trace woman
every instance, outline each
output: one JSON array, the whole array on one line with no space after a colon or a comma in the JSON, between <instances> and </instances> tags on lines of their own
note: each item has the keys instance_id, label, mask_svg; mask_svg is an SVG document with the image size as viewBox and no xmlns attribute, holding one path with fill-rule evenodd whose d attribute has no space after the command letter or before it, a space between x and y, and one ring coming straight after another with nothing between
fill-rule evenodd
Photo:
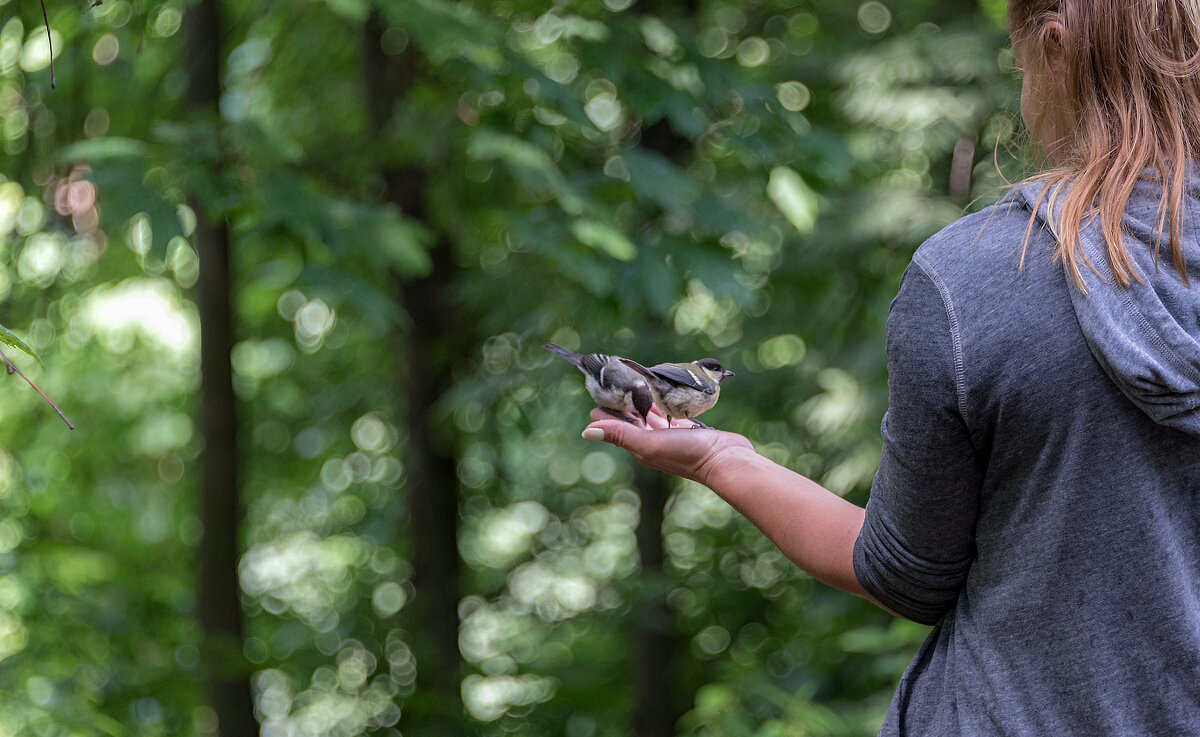
<instances>
[{"instance_id":1,"label":"woman","mask_svg":"<svg viewBox=\"0 0 1200 737\"><path fill-rule=\"evenodd\" d=\"M1191 288L1200 278L1200 175L1192 164L1200 152L1200 4L1195 0L1012 0L1008 16L1017 62L1024 74L1021 112L1052 168L1017 188L995 206L957 221L917 249L888 317L889 407L882 426L884 451L865 511L756 453L746 438L726 432L639 427L597 416L583 436L623 446L643 464L706 484L753 522L799 566L829 584L872 600L896 614L935 626L898 687L880 735L1200 735L1200 288Z\"/></svg>"}]
</instances>

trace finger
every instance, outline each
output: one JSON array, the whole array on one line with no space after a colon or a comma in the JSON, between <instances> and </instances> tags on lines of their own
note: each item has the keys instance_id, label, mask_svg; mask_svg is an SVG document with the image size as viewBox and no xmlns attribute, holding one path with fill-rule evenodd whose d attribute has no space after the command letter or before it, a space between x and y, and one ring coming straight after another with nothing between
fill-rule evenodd
<instances>
[{"instance_id":1,"label":"finger","mask_svg":"<svg viewBox=\"0 0 1200 737\"><path fill-rule=\"evenodd\" d=\"M658 412L652 412L647 416L648 427L655 429L661 429L669 427L665 416Z\"/></svg>"},{"instance_id":2,"label":"finger","mask_svg":"<svg viewBox=\"0 0 1200 737\"><path fill-rule=\"evenodd\" d=\"M600 408L593 408L590 412L590 416L593 421L599 421L612 420L616 416L608 411Z\"/></svg>"},{"instance_id":3,"label":"finger","mask_svg":"<svg viewBox=\"0 0 1200 737\"><path fill-rule=\"evenodd\" d=\"M588 425L582 434L585 439L603 441L627 449L636 444L638 436L647 432L638 426L609 419L601 419Z\"/></svg>"}]
</instances>

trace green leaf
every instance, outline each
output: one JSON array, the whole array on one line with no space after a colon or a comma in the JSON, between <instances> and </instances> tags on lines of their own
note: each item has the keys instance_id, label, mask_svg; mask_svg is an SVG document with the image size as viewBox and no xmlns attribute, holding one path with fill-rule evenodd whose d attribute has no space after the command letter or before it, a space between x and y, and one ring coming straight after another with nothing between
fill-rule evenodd
<instances>
[{"instance_id":1,"label":"green leaf","mask_svg":"<svg viewBox=\"0 0 1200 737\"><path fill-rule=\"evenodd\" d=\"M597 221L584 219L579 219L572 222L571 227L572 232L578 240L619 260L630 261L636 257L636 246L615 228Z\"/></svg>"},{"instance_id":2,"label":"green leaf","mask_svg":"<svg viewBox=\"0 0 1200 737\"><path fill-rule=\"evenodd\" d=\"M583 210L584 202L570 187L562 173L546 151L534 144L512 135L489 130L481 130L473 136L468 147L468 156L474 160L484 160L499 159L506 164L515 177L534 187L546 187L552 192L564 211L570 214L578 214Z\"/></svg>"},{"instance_id":3,"label":"green leaf","mask_svg":"<svg viewBox=\"0 0 1200 737\"><path fill-rule=\"evenodd\" d=\"M145 142L134 139L121 137L107 137L83 141L64 146L57 151L55 158L61 163L72 163L82 161L97 162L119 158L132 158L143 157L149 152L150 148Z\"/></svg>"},{"instance_id":4,"label":"green leaf","mask_svg":"<svg viewBox=\"0 0 1200 737\"><path fill-rule=\"evenodd\" d=\"M345 230L349 241L362 249L375 265L405 276L426 276L432 271L432 264L428 250L433 245L434 235L420 221L405 216L394 205L359 205L352 203L339 203L336 211L338 224Z\"/></svg>"},{"instance_id":5,"label":"green leaf","mask_svg":"<svg viewBox=\"0 0 1200 737\"><path fill-rule=\"evenodd\" d=\"M2 325L0 325L0 342L8 346L19 349L35 359L40 365L43 361L38 354L11 331Z\"/></svg>"},{"instance_id":6,"label":"green leaf","mask_svg":"<svg viewBox=\"0 0 1200 737\"><path fill-rule=\"evenodd\" d=\"M776 166L770 173L767 189L767 193L771 200L780 211L803 236L811 233L816 223L818 211L818 202L816 193L807 185L799 174L787 166Z\"/></svg>"},{"instance_id":7,"label":"green leaf","mask_svg":"<svg viewBox=\"0 0 1200 737\"><path fill-rule=\"evenodd\" d=\"M687 210L696 202L700 195L698 188L682 169L660 154L640 148L627 150L623 156L630 175L630 181L639 196L656 203L666 210Z\"/></svg>"}]
</instances>

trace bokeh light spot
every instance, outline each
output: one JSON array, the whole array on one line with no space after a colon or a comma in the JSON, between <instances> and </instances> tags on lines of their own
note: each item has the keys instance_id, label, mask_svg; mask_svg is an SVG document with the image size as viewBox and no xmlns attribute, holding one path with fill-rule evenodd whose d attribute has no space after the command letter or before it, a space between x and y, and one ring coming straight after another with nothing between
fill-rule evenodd
<instances>
[{"instance_id":1,"label":"bokeh light spot","mask_svg":"<svg viewBox=\"0 0 1200 737\"><path fill-rule=\"evenodd\" d=\"M808 87L797 81L788 81L778 85L776 89L777 98L785 109L794 112L803 111L811 101L811 92Z\"/></svg>"},{"instance_id":2,"label":"bokeh light spot","mask_svg":"<svg viewBox=\"0 0 1200 737\"><path fill-rule=\"evenodd\" d=\"M384 452L392 443L392 430L377 414L371 413L359 417L351 427L351 437L356 446L363 451L372 452Z\"/></svg>"},{"instance_id":3,"label":"bokeh light spot","mask_svg":"<svg viewBox=\"0 0 1200 737\"><path fill-rule=\"evenodd\" d=\"M90 138L101 137L108 132L110 124L110 115L104 107L96 107L89 111L85 119L84 126L85 135Z\"/></svg>"},{"instance_id":4,"label":"bokeh light spot","mask_svg":"<svg viewBox=\"0 0 1200 737\"><path fill-rule=\"evenodd\" d=\"M697 634L694 639L696 646L706 655L717 655L726 649L730 642L730 633L725 628L718 625L710 625Z\"/></svg>"},{"instance_id":5,"label":"bokeh light spot","mask_svg":"<svg viewBox=\"0 0 1200 737\"><path fill-rule=\"evenodd\" d=\"M892 20L891 11L883 3L876 0L871 0L860 5L857 16L860 27L869 34L876 35L883 33L890 27Z\"/></svg>"},{"instance_id":6,"label":"bokeh light spot","mask_svg":"<svg viewBox=\"0 0 1200 737\"><path fill-rule=\"evenodd\" d=\"M599 129L607 131L614 129L620 125L622 118L622 107L613 94L608 92L603 92L591 98L585 105L585 112L587 116Z\"/></svg>"},{"instance_id":7,"label":"bokeh light spot","mask_svg":"<svg viewBox=\"0 0 1200 737\"><path fill-rule=\"evenodd\" d=\"M247 378L264 379L279 375L291 367L295 359L295 351L284 339L275 338L263 340L249 340L240 342L232 348L231 358L234 370L239 375Z\"/></svg>"},{"instance_id":8,"label":"bokeh light spot","mask_svg":"<svg viewBox=\"0 0 1200 737\"><path fill-rule=\"evenodd\" d=\"M612 477L616 470L616 463L609 454L601 451L595 451L584 457L581 468L583 478L589 482L597 485L606 483Z\"/></svg>"},{"instance_id":9,"label":"bokeh light spot","mask_svg":"<svg viewBox=\"0 0 1200 737\"><path fill-rule=\"evenodd\" d=\"M2 182L0 186L0 239L12 231L17 226L17 217L24 198L24 193L20 184L15 182Z\"/></svg>"},{"instance_id":10,"label":"bokeh light spot","mask_svg":"<svg viewBox=\"0 0 1200 737\"><path fill-rule=\"evenodd\" d=\"M407 595L403 587L398 583L388 581L376 586L372 594L372 605L376 613L381 617L387 617L394 616L405 604L407 600Z\"/></svg>"},{"instance_id":11,"label":"bokeh light spot","mask_svg":"<svg viewBox=\"0 0 1200 737\"><path fill-rule=\"evenodd\" d=\"M150 219L144 212L132 217L126 230L126 242L129 248L137 255L144 256L150 251L153 241L153 234Z\"/></svg>"},{"instance_id":12,"label":"bokeh light spot","mask_svg":"<svg viewBox=\"0 0 1200 737\"><path fill-rule=\"evenodd\" d=\"M759 37L753 36L743 40L738 46L736 54L738 62L744 67L757 67L767 62L770 56L770 47L766 41Z\"/></svg>"},{"instance_id":13,"label":"bokeh light spot","mask_svg":"<svg viewBox=\"0 0 1200 737\"><path fill-rule=\"evenodd\" d=\"M63 265L63 250L66 245L66 238L60 234L39 233L27 239L18 259L18 273L22 281L40 288L48 287L55 281Z\"/></svg>"},{"instance_id":14,"label":"bokeh light spot","mask_svg":"<svg viewBox=\"0 0 1200 737\"><path fill-rule=\"evenodd\" d=\"M393 25L384 30L381 36L380 42L382 50L387 54L393 56L400 54L407 48L409 41L408 33L400 26Z\"/></svg>"},{"instance_id":15,"label":"bokeh light spot","mask_svg":"<svg viewBox=\"0 0 1200 737\"><path fill-rule=\"evenodd\" d=\"M722 57L726 53L730 46L730 38L723 28L714 26L701 33L697 40L698 47L700 51L704 56L712 58Z\"/></svg>"},{"instance_id":16,"label":"bokeh light spot","mask_svg":"<svg viewBox=\"0 0 1200 737\"><path fill-rule=\"evenodd\" d=\"M25 197L18 210L16 220L16 231L18 235L28 236L41 230L46 221L46 207L39 201L31 197Z\"/></svg>"},{"instance_id":17,"label":"bokeh light spot","mask_svg":"<svg viewBox=\"0 0 1200 737\"><path fill-rule=\"evenodd\" d=\"M760 343L757 354L759 360L765 368L776 369L800 363L804 359L806 352L806 345L802 338L793 334L785 334L769 338Z\"/></svg>"},{"instance_id":18,"label":"bokeh light spot","mask_svg":"<svg viewBox=\"0 0 1200 737\"><path fill-rule=\"evenodd\" d=\"M165 38L174 35L180 29L182 22L182 12L180 8L174 4L167 4L160 7L157 11L153 19L152 28L155 35Z\"/></svg>"},{"instance_id":19,"label":"bokeh light spot","mask_svg":"<svg viewBox=\"0 0 1200 737\"><path fill-rule=\"evenodd\" d=\"M104 66L112 63L118 58L120 47L119 39L113 34L109 33L101 36L93 46L92 57L96 64Z\"/></svg>"},{"instance_id":20,"label":"bokeh light spot","mask_svg":"<svg viewBox=\"0 0 1200 737\"><path fill-rule=\"evenodd\" d=\"M289 321L293 320L299 308L307 302L307 298L302 292L295 290L289 290L281 295L277 302L277 313L284 319Z\"/></svg>"},{"instance_id":21,"label":"bokeh light spot","mask_svg":"<svg viewBox=\"0 0 1200 737\"><path fill-rule=\"evenodd\" d=\"M326 337L333 328L336 321L336 313L320 298L308 301L296 311L294 318L295 337L297 342L305 352L314 352L320 348Z\"/></svg>"},{"instance_id":22,"label":"bokeh light spot","mask_svg":"<svg viewBox=\"0 0 1200 737\"><path fill-rule=\"evenodd\" d=\"M64 48L62 36L59 32L52 30L48 39L44 28L39 25L36 29L30 32L30 37L24 45L20 59L20 68L26 72L35 72L40 71L48 67L51 61L51 44L55 50Z\"/></svg>"},{"instance_id":23,"label":"bokeh light spot","mask_svg":"<svg viewBox=\"0 0 1200 737\"><path fill-rule=\"evenodd\" d=\"M168 244L167 253L167 261L174 275L176 281L182 288L190 288L198 281L199 269L199 259L195 250L187 240L180 236L174 236Z\"/></svg>"}]
</instances>

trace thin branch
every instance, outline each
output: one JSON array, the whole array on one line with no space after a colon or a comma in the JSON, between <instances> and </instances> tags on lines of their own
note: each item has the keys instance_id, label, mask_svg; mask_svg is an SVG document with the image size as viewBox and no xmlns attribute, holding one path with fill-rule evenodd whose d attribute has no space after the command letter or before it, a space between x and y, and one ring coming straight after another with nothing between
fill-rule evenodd
<instances>
[{"instance_id":1,"label":"thin branch","mask_svg":"<svg viewBox=\"0 0 1200 737\"><path fill-rule=\"evenodd\" d=\"M27 382L34 390L38 392L47 403L51 406L67 425L71 430L75 429L75 427L52 400L33 382L22 372L15 366L1 348L0 355L7 367L7 372L10 376L15 373Z\"/></svg>"},{"instance_id":2,"label":"thin branch","mask_svg":"<svg viewBox=\"0 0 1200 737\"><path fill-rule=\"evenodd\" d=\"M56 81L53 62L53 52L50 26L48 21L48 17L45 4L45 0L40 0L43 14L44 22L47 34L47 38L50 62L49 61L50 77L50 83L52 89L56 87ZM9 373L12 373L12 365L10 361L9 365L10 369ZM67 425L70 425L69 421ZM5 358L6 362L7 358Z\"/></svg>"}]
</instances>

